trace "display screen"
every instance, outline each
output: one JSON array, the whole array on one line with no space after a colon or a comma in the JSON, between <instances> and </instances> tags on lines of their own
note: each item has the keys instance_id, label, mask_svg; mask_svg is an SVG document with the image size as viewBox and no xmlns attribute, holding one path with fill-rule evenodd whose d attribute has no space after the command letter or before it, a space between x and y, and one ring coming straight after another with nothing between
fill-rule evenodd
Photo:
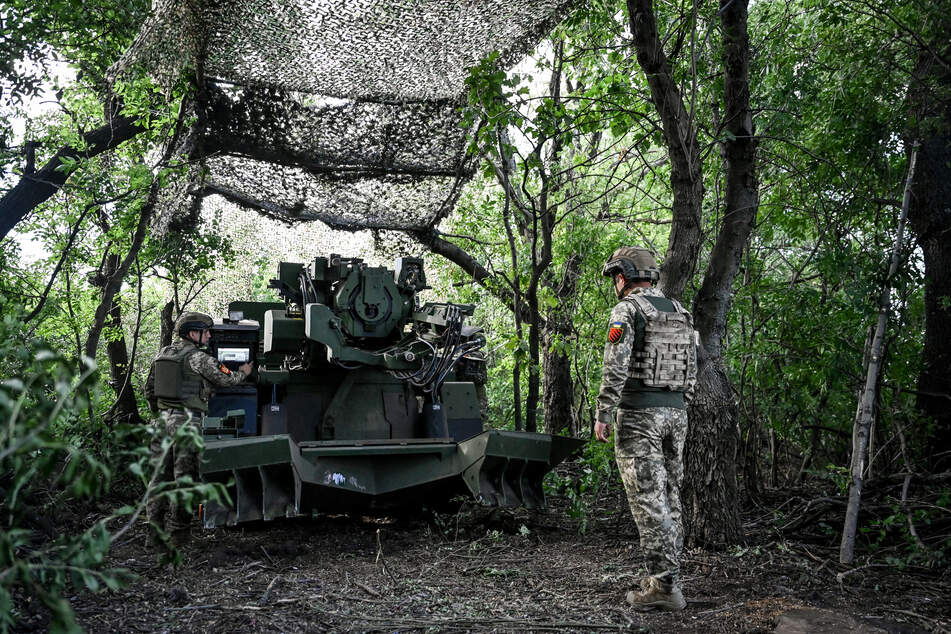
<instances>
[{"instance_id":1,"label":"display screen","mask_svg":"<svg viewBox=\"0 0 951 634\"><path fill-rule=\"evenodd\" d=\"M248 348L220 347L217 351L218 360L221 362L238 362L242 363L250 361L250 349Z\"/></svg>"}]
</instances>

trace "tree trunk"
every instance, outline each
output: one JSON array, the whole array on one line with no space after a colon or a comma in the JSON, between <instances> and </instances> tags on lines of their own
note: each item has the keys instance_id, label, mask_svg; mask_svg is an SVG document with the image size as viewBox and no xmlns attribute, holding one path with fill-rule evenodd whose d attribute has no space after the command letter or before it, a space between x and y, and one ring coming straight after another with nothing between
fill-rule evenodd
<instances>
[{"instance_id":1,"label":"tree trunk","mask_svg":"<svg viewBox=\"0 0 951 634\"><path fill-rule=\"evenodd\" d=\"M13 227L34 208L55 194L66 181L73 171L64 167L63 159L78 159L92 157L116 147L123 142L134 137L145 129L136 125L137 119L125 116L115 116L108 124L85 134L83 138L85 149L80 151L72 147L63 147L40 170L30 174L24 174L18 183L0 199L0 239L6 236Z\"/></svg>"},{"instance_id":2,"label":"tree trunk","mask_svg":"<svg viewBox=\"0 0 951 634\"><path fill-rule=\"evenodd\" d=\"M921 427L916 435L921 441L919 453L934 472L951 467L951 373L951 309L948 302L951 297L951 213L948 208L951 197L951 102L946 88L951 84L951 71L943 60L938 59L933 50L922 49L909 88L909 123L906 139L920 142L908 213L909 223L923 252L925 268L925 331L922 368L919 378L916 405L921 414ZM951 46L943 42L941 55L945 61L951 56ZM951 25L937 32L947 33Z\"/></svg>"},{"instance_id":3,"label":"tree trunk","mask_svg":"<svg viewBox=\"0 0 951 634\"><path fill-rule=\"evenodd\" d=\"M756 208L755 147L749 100L748 73L749 50L746 24L747 8L746 0L723 0L721 11L724 33L724 94L729 128L739 130L733 145L727 145L728 188L733 185L724 214L726 219L714 247L710 267L694 309L704 346L699 357L706 359L688 415L690 423L685 449L684 526L688 543L720 544L737 542L741 537L736 480L736 461L738 444L737 413L731 386L722 363L722 339L740 254L748 238ZM668 297L679 298L695 268L700 243L700 216L703 191L701 162L692 113L686 109L659 37L651 0L627 0L627 5L638 62L647 78L653 102L661 118L671 164L672 208L673 224L661 278L660 288Z\"/></svg>"},{"instance_id":4,"label":"tree trunk","mask_svg":"<svg viewBox=\"0 0 951 634\"><path fill-rule=\"evenodd\" d=\"M119 333L118 337L109 340L106 347L110 366L110 384L116 395L116 402L106 417L110 424L122 423L133 424L142 424L131 380L129 353L123 331L120 304L113 299L111 308L108 313L105 326L114 329ZM120 263L118 254L109 254L106 265L107 271L114 272Z\"/></svg>"},{"instance_id":5,"label":"tree trunk","mask_svg":"<svg viewBox=\"0 0 951 634\"><path fill-rule=\"evenodd\" d=\"M538 198L538 206L532 218L531 245L531 259L532 273L526 293L526 300L531 310L531 327L529 333L529 376L526 406L526 431L536 432L538 427L538 410L541 397L542 369L541 350L545 320L542 316L538 293L540 286L552 276L549 269L553 261L553 245L557 205L552 196L561 188L560 178L555 178L543 167L546 163L556 170L559 163L564 143L561 135L556 134L549 137L550 143L547 160L539 162L538 173L542 186ZM564 56L564 41L557 41L554 47L553 70L549 84L549 92L554 106L561 106L562 69ZM536 153L540 153L540 146L536 146Z\"/></svg>"},{"instance_id":6,"label":"tree trunk","mask_svg":"<svg viewBox=\"0 0 951 634\"><path fill-rule=\"evenodd\" d=\"M561 347L554 343L559 340L563 341L569 333L549 327L545 329L543 336L543 368L544 422L545 432L551 434L565 433L573 437L578 435L578 422L576 417L574 387L571 371L571 356L564 353Z\"/></svg>"},{"instance_id":7,"label":"tree trunk","mask_svg":"<svg viewBox=\"0 0 951 634\"><path fill-rule=\"evenodd\" d=\"M733 400L732 387L719 359L706 360L701 349L697 389L689 408L689 426L684 457L685 476L682 491L683 519L687 545L717 546L741 541L742 533L736 501L738 497L736 474L736 464L738 441L736 410Z\"/></svg>"},{"instance_id":8,"label":"tree trunk","mask_svg":"<svg viewBox=\"0 0 951 634\"><path fill-rule=\"evenodd\" d=\"M528 390L525 406L525 432L537 432L538 408L540 400L540 344L541 322L539 311L537 293L535 289L530 286L526 293L526 300L532 311L529 332Z\"/></svg>"},{"instance_id":9,"label":"tree trunk","mask_svg":"<svg viewBox=\"0 0 951 634\"><path fill-rule=\"evenodd\" d=\"M732 393L732 387L723 364L723 340L741 256L751 233L758 205L758 189L755 164L756 141L749 101L749 47L746 0L721 0L721 20L724 36L723 48L725 129L730 133L724 144L726 164L726 189L722 222L702 285L694 303L695 324L700 334L711 377L698 392L708 388L714 392L694 401L689 409L689 418L692 422L686 445L686 461L702 470L693 474L693 485L701 488L702 496L695 490L689 504L700 504L700 508L685 508L685 517L697 518L704 513L701 509L715 509L715 514L686 529L687 535L702 543L734 543L741 538L735 468L739 439L737 428L738 412ZM711 487L710 473L715 465L721 481ZM720 464L707 463L711 459L720 459Z\"/></svg>"},{"instance_id":10,"label":"tree trunk","mask_svg":"<svg viewBox=\"0 0 951 634\"><path fill-rule=\"evenodd\" d=\"M747 0L722 0L721 17L724 35L723 53L724 75L724 126L729 135L724 142L726 173L723 219L700 290L694 302L695 324L710 358L720 358L723 353L723 339L733 295L733 285L737 275L742 254L751 234L758 205L758 187L756 175L755 154L757 144L749 101L749 42L747 30Z\"/></svg>"},{"instance_id":11,"label":"tree trunk","mask_svg":"<svg viewBox=\"0 0 951 634\"><path fill-rule=\"evenodd\" d=\"M168 301L163 307L160 317L160 347L163 348L172 344L175 318L174 312L175 310L175 301Z\"/></svg>"},{"instance_id":12,"label":"tree trunk","mask_svg":"<svg viewBox=\"0 0 951 634\"><path fill-rule=\"evenodd\" d=\"M870 429L875 415L874 408L887 324L890 307L891 283L898 269L904 237L904 229L911 196L911 186L915 172L917 145L915 145L910 155L907 180L901 212L891 255L889 269L881 290L877 323L871 345L864 388L859 399L853 430L852 453L850 472L851 479L848 502L840 546L839 560L840 564L850 564L854 557L854 546L868 446Z\"/></svg>"},{"instance_id":13,"label":"tree trunk","mask_svg":"<svg viewBox=\"0 0 951 634\"><path fill-rule=\"evenodd\" d=\"M692 114L685 106L658 34L652 0L627 0L630 28L633 37L637 60L648 81L652 102L660 115L663 133L670 159L673 200L672 205L672 226L668 249L663 262L660 288L667 297L679 299L695 269L700 245L700 221L703 190L702 167Z\"/></svg>"},{"instance_id":14,"label":"tree trunk","mask_svg":"<svg viewBox=\"0 0 951 634\"><path fill-rule=\"evenodd\" d=\"M151 186L148 199L141 208L139 220L128 251L122 260L109 275L104 275L102 281L102 294L100 302L96 310L94 319L84 345L84 355L90 358L95 359L102 330L105 324L107 314L112 310L114 298L120 289L131 264L135 259L145 239L148 227L155 210L155 206L159 191L159 182L157 181Z\"/></svg>"},{"instance_id":15,"label":"tree trunk","mask_svg":"<svg viewBox=\"0 0 951 634\"><path fill-rule=\"evenodd\" d=\"M571 368L572 356L565 353L565 346L556 344L569 340L572 333L572 308L582 259L576 253L568 259L561 282L553 291L558 302L557 306L549 311L543 335L543 388L545 417L544 426L546 433L555 434L564 431L571 436L577 436L579 432Z\"/></svg>"}]
</instances>

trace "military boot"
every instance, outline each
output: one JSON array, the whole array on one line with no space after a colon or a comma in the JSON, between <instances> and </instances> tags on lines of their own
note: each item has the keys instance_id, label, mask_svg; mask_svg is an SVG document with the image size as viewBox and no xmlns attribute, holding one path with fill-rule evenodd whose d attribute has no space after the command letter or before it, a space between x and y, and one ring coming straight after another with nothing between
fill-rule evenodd
<instances>
[{"instance_id":1,"label":"military boot","mask_svg":"<svg viewBox=\"0 0 951 634\"><path fill-rule=\"evenodd\" d=\"M637 591L629 591L626 596L626 600L635 610L642 611L654 610L679 611L685 609L686 603L678 583L667 583L653 577L642 579L640 585L641 589Z\"/></svg>"}]
</instances>

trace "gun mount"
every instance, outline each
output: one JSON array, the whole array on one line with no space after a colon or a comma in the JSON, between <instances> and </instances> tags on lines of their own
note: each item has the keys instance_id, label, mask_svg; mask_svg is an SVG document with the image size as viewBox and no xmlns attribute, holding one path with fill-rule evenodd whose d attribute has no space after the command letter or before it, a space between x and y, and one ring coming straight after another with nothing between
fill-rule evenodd
<instances>
[{"instance_id":1,"label":"gun mount","mask_svg":"<svg viewBox=\"0 0 951 634\"><path fill-rule=\"evenodd\" d=\"M211 351L224 365L235 366L250 360L258 369L246 385L218 391L212 399L205 429L206 446L201 466L202 478L229 486L233 505L206 504L202 513L205 526L331 511L386 509L444 502L466 492L488 505L543 507L542 477L550 469L582 445L580 440L541 434L484 429L485 373L483 330L463 323L474 313L474 306L428 302L420 306L418 293L427 288L422 258L399 257L393 270L369 266L360 259L330 255L307 264L280 262L277 278L270 282L283 302L231 302L228 317L213 328Z\"/></svg>"}]
</instances>

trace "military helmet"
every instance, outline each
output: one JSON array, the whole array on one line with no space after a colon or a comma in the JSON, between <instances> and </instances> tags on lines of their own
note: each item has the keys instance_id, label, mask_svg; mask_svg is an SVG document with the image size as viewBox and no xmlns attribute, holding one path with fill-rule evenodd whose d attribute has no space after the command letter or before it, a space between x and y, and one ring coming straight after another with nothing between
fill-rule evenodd
<instances>
[{"instance_id":1,"label":"military helmet","mask_svg":"<svg viewBox=\"0 0 951 634\"><path fill-rule=\"evenodd\" d=\"M623 274L627 281L634 281L647 280L653 282L659 280L660 272L653 254L650 250L642 247L622 246L615 251L605 264L603 270L603 275L611 277L619 273Z\"/></svg>"},{"instance_id":2,"label":"military helmet","mask_svg":"<svg viewBox=\"0 0 951 634\"><path fill-rule=\"evenodd\" d=\"M183 338L187 338L189 332L193 330L200 331L210 329L213 325L213 319L208 315L203 313L190 311L182 314L175 323L175 331Z\"/></svg>"}]
</instances>

